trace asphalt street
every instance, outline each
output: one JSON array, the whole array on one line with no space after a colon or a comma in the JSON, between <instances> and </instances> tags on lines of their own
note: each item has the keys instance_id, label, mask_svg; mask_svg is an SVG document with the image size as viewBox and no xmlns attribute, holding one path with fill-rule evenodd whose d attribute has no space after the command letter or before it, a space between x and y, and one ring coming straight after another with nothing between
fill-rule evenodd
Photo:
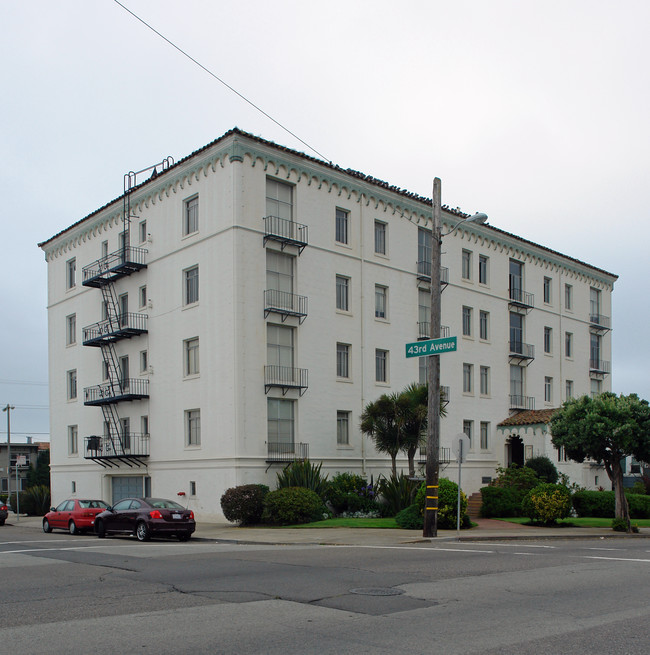
<instances>
[{"instance_id":1,"label":"asphalt street","mask_svg":"<svg viewBox=\"0 0 650 655\"><path fill-rule=\"evenodd\" d=\"M340 653L549 654L646 653L650 629L650 609L646 600L650 571L650 539L593 539L407 543L391 545L269 545L226 543L208 540L185 543L161 540L142 543L128 537L99 540L92 536L48 535L17 526L0 528L0 599L3 608L0 641L3 652L19 654L148 652L163 653Z\"/></svg>"}]
</instances>

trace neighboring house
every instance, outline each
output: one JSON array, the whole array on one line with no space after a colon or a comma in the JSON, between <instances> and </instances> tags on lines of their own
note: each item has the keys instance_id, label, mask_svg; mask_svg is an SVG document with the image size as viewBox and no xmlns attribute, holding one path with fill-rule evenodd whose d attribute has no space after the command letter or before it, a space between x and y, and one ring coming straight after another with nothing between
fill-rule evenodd
<instances>
[{"instance_id":1,"label":"neighboring house","mask_svg":"<svg viewBox=\"0 0 650 655\"><path fill-rule=\"evenodd\" d=\"M32 465L36 465L39 450L48 448L49 444L41 442L34 442L28 437L26 443L17 443L13 442L10 444L11 462L11 483L7 480L8 472L8 443L0 443L0 493L6 494L8 492L10 483L12 493L16 491L17 486L16 481L16 464L20 458L24 457L23 463L18 468L18 489L21 491L26 488L27 473Z\"/></svg>"},{"instance_id":2,"label":"neighboring house","mask_svg":"<svg viewBox=\"0 0 650 655\"><path fill-rule=\"evenodd\" d=\"M405 344L429 336L429 282L431 271L431 201L355 171L348 171L235 129L175 164L168 158L141 184L133 173L125 177L125 193L41 244L47 262L53 499L74 493L111 500L142 493L173 497L182 490L201 519L220 517L219 499L225 488L254 481L274 485L277 470L297 456L323 463L323 472L354 471L368 475L388 472L389 463L359 431L359 416L367 403L425 377L425 358L405 359ZM441 378L448 404L441 428L441 445L446 449L461 430L471 437L471 449L463 472L465 490L476 491L508 458L507 436L496 426L510 415L526 410L557 407L567 396L610 390L611 298L615 275L489 225L463 224L443 242L442 334L458 335L458 351L441 355ZM442 209L445 231L467 216L458 209Z\"/></svg>"}]
</instances>

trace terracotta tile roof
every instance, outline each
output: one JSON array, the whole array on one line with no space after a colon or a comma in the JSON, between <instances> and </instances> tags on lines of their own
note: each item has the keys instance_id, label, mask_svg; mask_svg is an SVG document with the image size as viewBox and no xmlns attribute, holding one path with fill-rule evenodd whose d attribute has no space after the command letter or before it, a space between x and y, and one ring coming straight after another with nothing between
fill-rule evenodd
<instances>
[{"instance_id":1,"label":"terracotta tile roof","mask_svg":"<svg viewBox=\"0 0 650 655\"><path fill-rule=\"evenodd\" d=\"M558 411L557 408L549 408L551 409L533 410L524 410L506 419L498 424L498 427L509 427L522 425L545 424L549 422L556 411Z\"/></svg>"}]
</instances>

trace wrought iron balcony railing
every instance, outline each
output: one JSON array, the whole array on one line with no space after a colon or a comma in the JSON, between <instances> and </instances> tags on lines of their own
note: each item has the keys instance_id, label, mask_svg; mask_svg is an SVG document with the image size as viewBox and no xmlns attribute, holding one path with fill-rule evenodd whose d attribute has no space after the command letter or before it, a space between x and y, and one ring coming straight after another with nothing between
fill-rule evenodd
<instances>
[{"instance_id":1,"label":"wrought iron balcony railing","mask_svg":"<svg viewBox=\"0 0 650 655\"><path fill-rule=\"evenodd\" d=\"M267 447L267 462L290 462L296 460L305 460L309 458L309 444L303 443L290 443L268 442Z\"/></svg>"},{"instance_id":2,"label":"wrought iron balcony railing","mask_svg":"<svg viewBox=\"0 0 650 655\"><path fill-rule=\"evenodd\" d=\"M510 394L510 409L531 410L535 410L535 401L534 397L530 397L516 394Z\"/></svg>"},{"instance_id":3,"label":"wrought iron balcony railing","mask_svg":"<svg viewBox=\"0 0 650 655\"><path fill-rule=\"evenodd\" d=\"M599 330L604 330L606 331L611 329L611 322L610 317L604 316L600 314L596 313L590 313L589 320L590 326Z\"/></svg>"},{"instance_id":4,"label":"wrought iron balcony railing","mask_svg":"<svg viewBox=\"0 0 650 655\"><path fill-rule=\"evenodd\" d=\"M600 359L590 359L589 368L590 366L590 372L594 373L603 374L609 374L611 371L610 366L610 362Z\"/></svg>"},{"instance_id":5,"label":"wrought iron balcony railing","mask_svg":"<svg viewBox=\"0 0 650 655\"><path fill-rule=\"evenodd\" d=\"M112 382L113 381L90 387L84 389L84 405L96 406L114 404L121 401L144 399L149 397L149 380L145 378L132 378Z\"/></svg>"},{"instance_id":6,"label":"wrought iron balcony railing","mask_svg":"<svg viewBox=\"0 0 650 655\"><path fill-rule=\"evenodd\" d=\"M509 355L511 358L528 359L534 359L534 345L525 343L519 340L511 340L509 343Z\"/></svg>"},{"instance_id":7,"label":"wrought iron balcony railing","mask_svg":"<svg viewBox=\"0 0 650 655\"><path fill-rule=\"evenodd\" d=\"M443 465L448 465L451 461L451 448L447 447L439 447L439 463ZM419 450L419 454L418 461L419 464L426 464L426 447L422 446Z\"/></svg>"},{"instance_id":8,"label":"wrought iron balcony railing","mask_svg":"<svg viewBox=\"0 0 650 655\"><path fill-rule=\"evenodd\" d=\"M308 297L272 289L268 289L264 291L264 308L265 316L271 312L278 313L284 316L295 316L301 318L307 317L308 301Z\"/></svg>"},{"instance_id":9,"label":"wrought iron balcony railing","mask_svg":"<svg viewBox=\"0 0 650 655\"><path fill-rule=\"evenodd\" d=\"M147 314L135 313L128 313L107 319L83 328L83 345L88 346L96 346L145 333L147 332L148 318Z\"/></svg>"},{"instance_id":10,"label":"wrought iron balcony railing","mask_svg":"<svg viewBox=\"0 0 650 655\"><path fill-rule=\"evenodd\" d=\"M430 325L430 321L424 322L418 322L418 340L427 340L431 338ZM449 326L440 325L440 338L444 338L449 337L450 331Z\"/></svg>"},{"instance_id":11,"label":"wrought iron balcony railing","mask_svg":"<svg viewBox=\"0 0 650 655\"><path fill-rule=\"evenodd\" d=\"M98 288L115 280L129 275L146 267L146 249L129 246L121 249L102 258L83 268L82 277L82 285L92 287Z\"/></svg>"},{"instance_id":12,"label":"wrought iron balcony railing","mask_svg":"<svg viewBox=\"0 0 650 655\"><path fill-rule=\"evenodd\" d=\"M431 279L432 264L431 260L422 260L417 262L417 274L418 280L425 281L430 281ZM449 268L442 266L440 268L440 277L441 285L447 285L449 282Z\"/></svg>"},{"instance_id":13,"label":"wrought iron balcony railing","mask_svg":"<svg viewBox=\"0 0 650 655\"><path fill-rule=\"evenodd\" d=\"M137 433L125 433L120 435L110 436L93 436L85 437L84 457L87 459L108 458L133 457L145 457L149 456L149 443L150 439L149 434Z\"/></svg>"},{"instance_id":14,"label":"wrought iron balcony railing","mask_svg":"<svg viewBox=\"0 0 650 655\"><path fill-rule=\"evenodd\" d=\"M290 389L298 389L302 390L308 388L308 369L274 365L266 365L264 368L265 388L266 392L273 387L279 387L285 390Z\"/></svg>"},{"instance_id":15,"label":"wrought iron balcony railing","mask_svg":"<svg viewBox=\"0 0 650 655\"><path fill-rule=\"evenodd\" d=\"M269 240L273 240L281 243L283 247L286 245L293 245L298 247L301 252L308 243L308 226L294 221L274 216L267 216L263 218L265 230L264 243Z\"/></svg>"},{"instance_id":16,"label":"wrought iron balcony railing","mask_svg":"<svg viewBox=\"0 0 650 655\"><path fill-rule=\"evenodd\" d=\"M526 292L522 289L517 287L509 287L509 302L513 305L525 308L534 308L534 294Z\"/></svg>"}]
</instances>

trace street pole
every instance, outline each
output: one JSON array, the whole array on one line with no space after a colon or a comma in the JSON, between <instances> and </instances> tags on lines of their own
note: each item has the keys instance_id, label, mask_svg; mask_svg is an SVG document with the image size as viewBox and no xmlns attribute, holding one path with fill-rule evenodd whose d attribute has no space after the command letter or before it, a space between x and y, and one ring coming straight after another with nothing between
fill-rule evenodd
<instances>
[{"instance_id":1,"label":"street pole","mask_svg":"<svg viewBox=\"0 0 650 655\"><path fill-rule=\"evenodd\" d=\"M16 408L8 403L2 410L3 412L7 411L7 474L8 496L9 504L11 501L11 460L10 423L10 411Z\"/></svg>"},{"instance_id":2,"label":"street pole","mask_svg":"<svg viewBox=\"0 0 650 655\"><path fill-rule=\"evenodd\" d=\"M440 356L436 354L427 356L428 405L426 453L426 486L423 537L437 537L437 528L439 473L440 417ZM440 269L441 255L441 179L436 177L433 182L433 199L432 206L433 212L432 231L431 274L430 297L431 304L430 321L430 338L435 339L440 337L441 298Z\"/></svg>"}]
</instances>

